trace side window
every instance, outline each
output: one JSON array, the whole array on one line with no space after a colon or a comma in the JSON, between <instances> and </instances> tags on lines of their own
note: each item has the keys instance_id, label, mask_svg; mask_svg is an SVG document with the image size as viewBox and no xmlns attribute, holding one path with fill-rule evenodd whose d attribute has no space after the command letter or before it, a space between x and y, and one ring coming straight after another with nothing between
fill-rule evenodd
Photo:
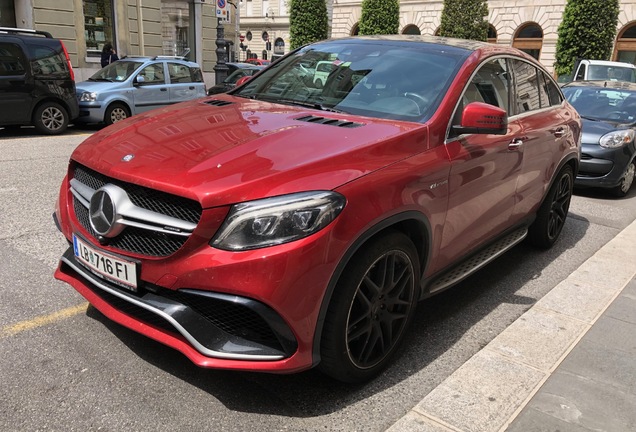
<instances>
[{"instance_id":1,"label":"side window","mask_svg":"<svg viewBox=\"0 0 636 432\"><path fill-rule=\"evenodd\" d=\"M191 73L190 68L186 65L177 63L173 63L169 62L168 65L169 74L171 83L188 83L193 82Z\"/></svg>"},{"instance_id":2,"label":"side window","mask_svg":"<svg viewBox=\"0 0 636 432\"><path fill-rule=\"evenodd\" d=\"M574 80L576 81L579 80L583 80L585 79L586 65L584 64L580 64L580 66Z\"/></svg>"},{"instance_id":3,"label":"side window","mask_svg":"<svg viewBox=\"0 0 636 432\"><path fill-rule=\"evenodd\" d=\"M0 43L0 76L12 76L24 74L26 69L25 57L20 47L17 45L9 43Z\"/></svg>"},{"instance_id":4,"label":"side window","mask_svg":"<svg viewBox=\"0 0 636 432\"><path fill-rule=\"evenodd\" d=\"M202 73L201 72L200 68L196 67L191 67L190 70L192 82L202 83L204 82Z\"/></svg>"},{"instance_id":5,"label":"side window","mask_svg":"<svg viewBox=\"0 0 636 432\"><path fill-rule=\"evenodd\" d=\"M542 95L543 93L547 94L548 102L550 106L560 105L563 101L562 96L558 88L550 78L543 71L539 71L541 77L542 75ZM542 98L542 106L548 106L543 104L543 99Z\"/></svg>"},{"instance_id":6,"label":"side window","mask_svg":"<svg viewBox=\"0 0 636 432\"><path fill-rule=\"evenodd\" d=\"M510 77L507 68L507 63L505 59L499 58L488 62L481 66L467 87L463 98L464 106L472 101L484 102L501 108L509 112Z\"/></svg>"},{"instance_id":7,"label":"side window","mask_svg":"<svg viewBox=\"0 0 636 432\"><path fill-rule=\"evenodd\" d=\"M143 76L144 80L143 82L145 85L150 84L164 84L165 82L163 63L154 63L156 64L151 64L143 68L140 72L138 76Z\"/></svg>"},{"instance_id":8,"label":"side window","mask_svg":"<svg viewBox=\"0 0 636 432\"><path fill-rule=\"evenodd\" d=\"M44 45L28 45L28 49L30 53L32 71L35 76L47 76L67 73L67 64L64 57L61 52Z\"/></svg>"},{"instance_id":9,"label":"side window","mask_svg":"<svg viewBox=\"0 0 636 432\"><path fill-rule=\"evenodd\" d=\"M539 109L541 108L537 70L535 66L520 60L513 60L513 67L515 74L515 82L516 86L515 97L516 113L519 114Z\"/></svg>"}]
</instances>

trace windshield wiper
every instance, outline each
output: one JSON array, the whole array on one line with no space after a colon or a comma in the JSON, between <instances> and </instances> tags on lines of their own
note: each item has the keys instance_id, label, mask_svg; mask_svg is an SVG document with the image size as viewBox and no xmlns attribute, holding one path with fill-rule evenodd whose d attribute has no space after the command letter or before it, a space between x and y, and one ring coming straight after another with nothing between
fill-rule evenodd
<instances>
[{"instance_id":1,"label":"windshield wiper","mask_svg":"<svg viewBox=\"0 0 636 432\"><path fill-rule=\"evenodd\" d=\"M89 78L90 81L98 81L113 82L113 79L107 78Z\"/></svg>"},{"instance_id":2,"label":"windshield wiper","mask_svg":"<svg viewBox=\"0 0 636 432\"><path fill-rule=\"evenodd\" d=\"M596 118L594 118L586 116L581 116L581 118L592 121L597 121L595 122L601 121L600 119Z\"/></svg>"},{"instance_id":3,"label":"windshield wiper","mask_svg":"<svg viewBox=\"0 0 636 432\"><path fill-rule=\"evenodd\" d=\"M277 102L277 103L293 105L306 107L324 111L326 111L338 113L342 113L343 111L336 109L332 107L328 107L318 102L300 101L292 99L272 99L272 102Z\"/></svg>"}]
</instances>

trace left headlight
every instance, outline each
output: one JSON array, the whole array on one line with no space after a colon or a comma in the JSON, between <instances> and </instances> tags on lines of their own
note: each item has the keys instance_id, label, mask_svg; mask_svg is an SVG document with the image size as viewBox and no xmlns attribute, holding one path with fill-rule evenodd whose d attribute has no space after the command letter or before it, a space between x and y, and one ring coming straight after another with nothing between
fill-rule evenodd
<instances>
[{"instance_id":1,"label":"left headlight","mask_svg":"<svg viewBox=\"0 0 636 432\"><path fill-rule=\"evenodd\" d=\"M335 219L345 206L346 201L344 197L338 193L327 191L317 191L299 193L252 201L233 205L224 223L210 243L213 247L225 250L240 251L261 248L291 242L309 236L324 228Z\"/></svg>"},{"instance_id":2,"label":"left headlight","mask_svg":"<svg viewBox=\"0 0 636 432\"><path fill-rule=\"evenodd\" d=\"M634 140L635 134L634 130L630 129L623 130L619 130L608 133L604 135L600 138L599 143L601 147L608 148L618 148L630 143Z\"/></svg>"},{"instance_id":3,"label":"left headlight","mask_svg":"<svg viewBox=\"0 0 636 432\"><path fill-rule=\"evenodd\" d=\"M83 102L92 102L97 100L97 94L93 92L83 92L80 97L80 101Z\"/></svg>"}]
</instances>

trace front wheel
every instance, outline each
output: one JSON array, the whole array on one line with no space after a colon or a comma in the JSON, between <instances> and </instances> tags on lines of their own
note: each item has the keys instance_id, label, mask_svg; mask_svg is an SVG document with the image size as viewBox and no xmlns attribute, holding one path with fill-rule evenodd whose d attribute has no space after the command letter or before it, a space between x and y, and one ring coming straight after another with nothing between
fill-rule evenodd
<instances>
[{"instance_id":1,"label":"front wheel","mask_svg":"<svg viewBox=\"0 0 636 432\"><path fill-rule=\"evenodd\" d=\"M363 247L347 266L337 284L326 315L321 342L321 361L318 368L326 374L341 381L350 383L367 381L375 376L385 368L401 342L415 310L419 281L418 255L414 245L406 235L393 231L382 235Z\"/></svg>"},{"instance_id":2,"label":"front wheel","mask_svg":"<svg viewBox=\"0 0 636 432\"><path fill-rule=\"evenodd\" d=\"M537 218L529 229L528 238L529 242L535 246L546 249L551 248L558 238L565 223L569 208L573 191L574 177L572 167L567 164L559 173L555 181L549 191L537 214Z\"/></svg>"},{"instance_id":3,"label":"front wheel","mask_svg":"<svg viewBox=\"0 0 636 432\"><path fill-rule=\"evenodd\" d=\"M66 130L69 122L69 116L66 109L59 104L54 102L45 102L36 109L33 118L33 123L37 131L43 134L50 135L60 134Z\"/></svg>"},{"instance_id":4,"label":"front wheel","mask_svg":"<svg viewBox=\"0 0 636 432\"><path fill-rule=\"evenodd\" d=\"M626 196L633 184L636 172L636 165L633 159L629 164L625 172L622 177L619 185L611 190L612 194L618 197L622 197Z\"/></svg>"},{"instance_id":5,"label":"front wheel","mask_svg":"<svg viewBox=\"0 0 636 432\"><path fill-rule=\"evenodd\" d=\"M107 125L111 125L115 123L123 120L127 118L131 115L127 107L122 104L118 103L114 103L109 106L106 111L104 121Z\"/></svg>"}]
</instances>

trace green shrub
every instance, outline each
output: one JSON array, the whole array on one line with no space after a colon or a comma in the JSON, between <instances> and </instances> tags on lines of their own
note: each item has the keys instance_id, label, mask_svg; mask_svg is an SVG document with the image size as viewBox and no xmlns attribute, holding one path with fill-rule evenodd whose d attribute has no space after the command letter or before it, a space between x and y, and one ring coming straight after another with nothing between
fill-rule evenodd
<instances>
[{"instance_id":1,"label":"green shrub","mask_svg":"<svg viewBox=\"0 0 636 432\"><path fill-rule=\"evenodd\" d=\"M359 35L380 35L397 34L399 27L399 0L363 0L361 7L361 17L359 23Z\"/></svg>"},{"instance_id":2,"label":"green shrub","mask_svg":"<svg viewBox=\"0 0 636 432\"><path fill-rule=\"evenodd\" d=\"M325 0L291 0L290 5L290 46L292 50L306 44L326 39L328 36L328 18L326 4Z\"/></svg>"},{"instance_id":3,"label":"green shrub","mask_svg":"<svg viewBox=\"0 0 636 432\"><path fill-rule=\"evenodd\" d=\"M609 60L612 53L612 48L615 37L619 11L619 0L568 0L565 7L562 21L558 28L558 37L556 51L555 71L557 75L564 75L571 74L576 58L599 60Z\"/></svg>"},{"instance_id":4,"label":"green shrub","mask_svg":"<svg viewBox=\"0 0 636 432\"><path fill-rule=\"evenodd\" d=\"M489 24L486 18L488 14L488 6L486 0L445 0L444 3L441 17L440 36L483 41L487 40Z\"/></svg>"}]
</instances>

